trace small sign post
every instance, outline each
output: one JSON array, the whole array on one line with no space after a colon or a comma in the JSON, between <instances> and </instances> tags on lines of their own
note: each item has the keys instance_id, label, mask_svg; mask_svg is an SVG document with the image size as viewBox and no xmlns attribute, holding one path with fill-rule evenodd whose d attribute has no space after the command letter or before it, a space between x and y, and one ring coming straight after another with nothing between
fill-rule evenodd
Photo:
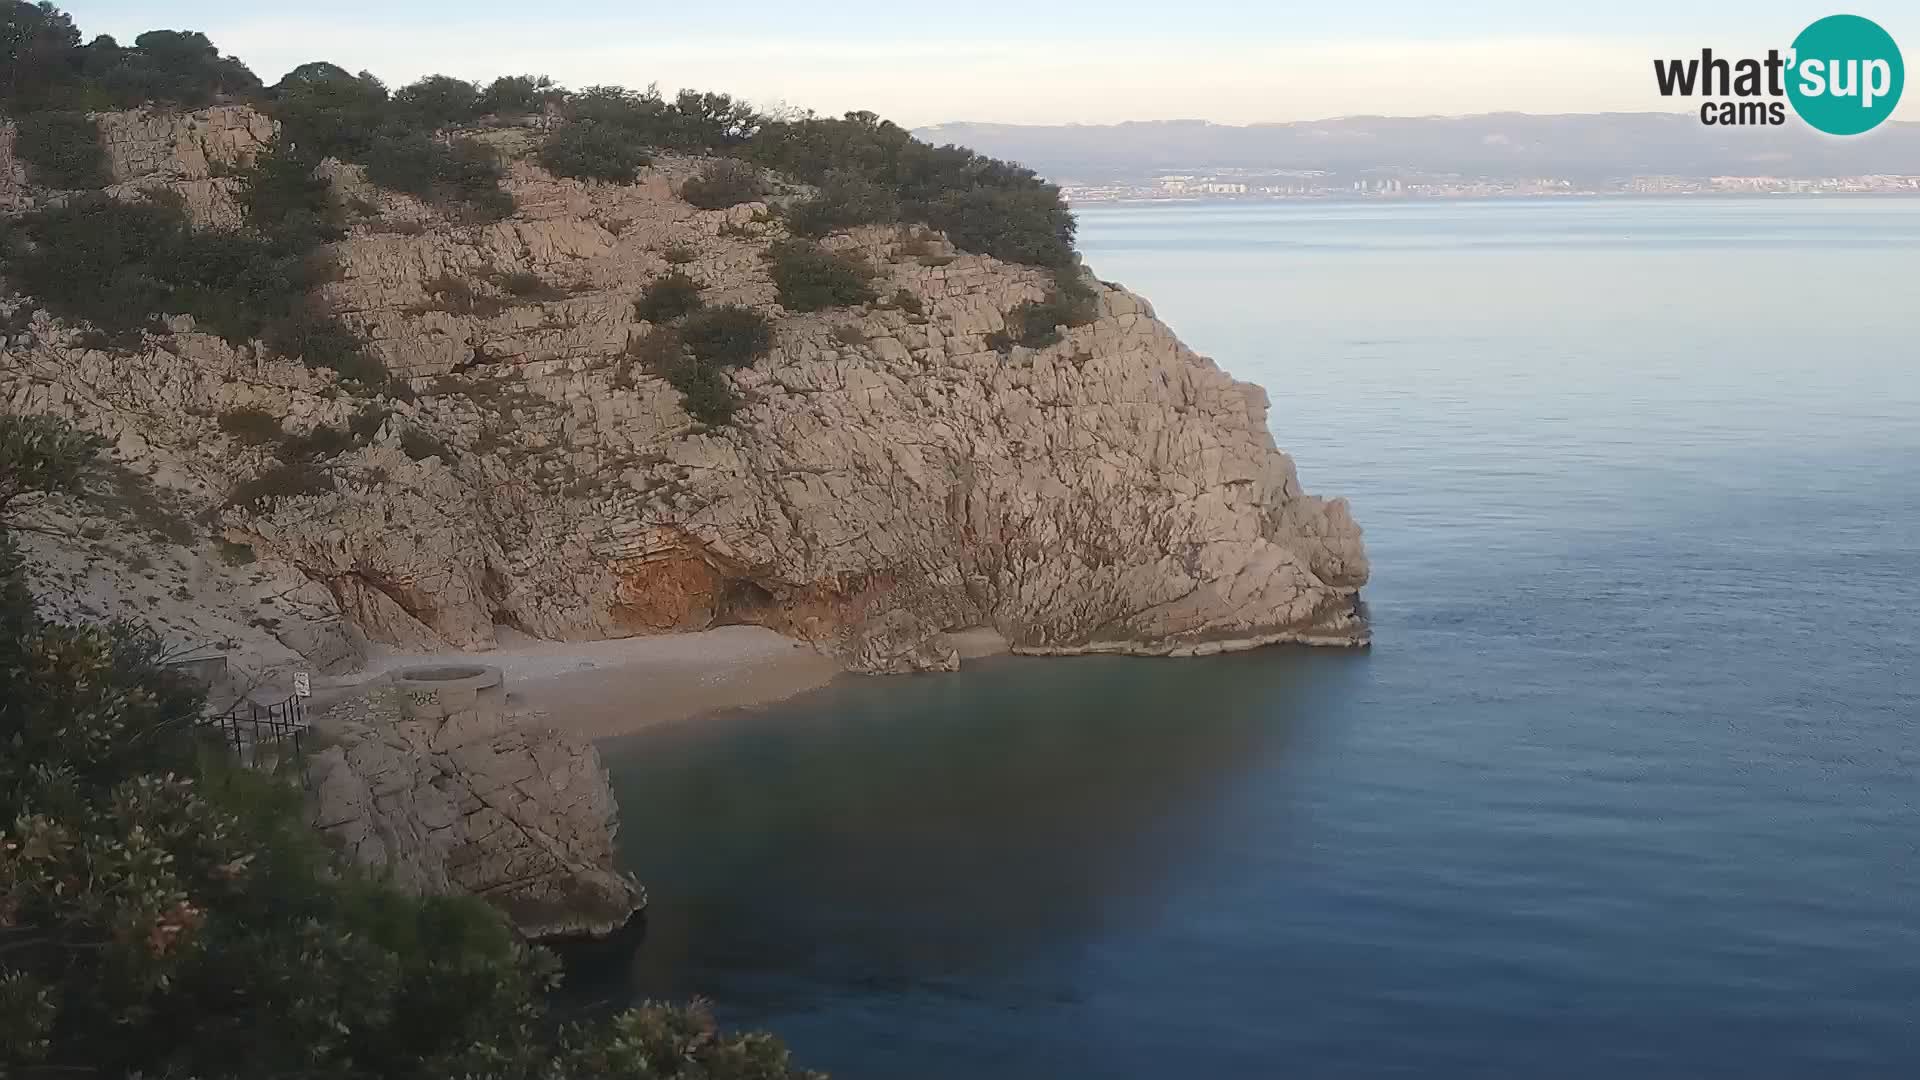
<instances>
[{"instance_id":1,"label":"small sign post","mask_svg":"<svg viewBox=\"0 0 1920 1080\"><path fill-rule=\"evenodd\" d=\"M311 686L309 673L303 671L294 673L293 680L293 688L295 696L302 699L311 697Z\"/></svg>"}]
</instances>

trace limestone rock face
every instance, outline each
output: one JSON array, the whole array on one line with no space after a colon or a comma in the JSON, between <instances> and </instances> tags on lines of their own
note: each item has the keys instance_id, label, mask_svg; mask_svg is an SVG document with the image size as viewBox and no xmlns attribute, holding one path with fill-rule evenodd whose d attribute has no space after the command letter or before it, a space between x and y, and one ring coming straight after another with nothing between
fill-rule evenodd
<instances>
[{"instance_id":1,"label":"limestone rock face","mask_svg":"<svg viewBox=\"0 0 1920 1080\"><path fill-rule=\"evenodd\" d=\"M547 728L535 717L505 714L476 702L418 702L392 690L339 707L316 722L316 731L334 744L308 757L308 808L313 824L363 866L391 875L395 885L416 893L477 895L496 906L528 937L597 936L618 928L646 902L640 886L612 869L616 807L596 750Z\"/></svg>"},{"instance_id":2,"label":"limestone rock face","mask_svg":"<svg viewBox=\"0 0 1920 1080\"><path fill-rule=\"evenodd\" d=\"M272 141L278 124L247 106L215 106L189 112L144 109L96 114L96 121L112 178L117 182L139 179L205 180L219 167L243 169Z\"/></svg>"},{"instance_id":3,"label":"limestone rock face","mask_svg":"<svg viewBox=\"0 0 1920 1080\"><path fill-rule=\"evenodd\" d=\"M815 642L861 672L949 667L944 630L991 625L1020 652L1194 654L1287 641L1351 645L1367 639L1356 601L1369 572L1359 530L1343 500L1308 496L1268 428L1268 397L1184 346L1138 295L1095 281L1096 317L1044 348L998 352L988 343L1014 305L1046 296L1048 273L956 251L936 233L871 226L826 241L872 266L879 303L812 313L781 309L763 254L785 231L756 204L702 212L674 194L701 161L663 156L631 186L558 180L519 156L506 183L520 209L498 224L460 225L413 199L367 186L354 166L326 166L356 217L325 298L408 385L365 445L324 463L332 490L223 512L225 532L321 585L370 639L411 648L488 648L500 623L548 639L588 639L756 621ZM331 391L333 377L186 329L134 356L86 353L66 329L39 322L0 372L0 395L71 402L82 421L126 441L186 486L214 494L266 467L268 455L217 432L220 412L249 404L283 415L288 431L347 422L359 405ZM674 389L628 354L651 327L636 318L631 300L669 268L699 280L708 303L748 303L776 320L771 355L730 376L745 402L731 426L710 429L691 420ZM528 132L487 135L509 156L525 152ZM122 161L152 161L159 151L126 149Z\"/></svg>"}]
</instances>

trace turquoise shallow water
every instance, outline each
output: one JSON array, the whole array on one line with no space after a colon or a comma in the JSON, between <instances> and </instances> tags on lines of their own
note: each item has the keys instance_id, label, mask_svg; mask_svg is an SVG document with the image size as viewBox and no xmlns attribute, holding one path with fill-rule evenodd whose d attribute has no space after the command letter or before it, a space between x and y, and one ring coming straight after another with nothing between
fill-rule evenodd
<instances>
[{"instance_id":1,"label":"turquoise shallow water","mask_svg":"<svg viewBox=\"0 0 1920 1080\"><path fill-rule=\"evenodd\" d=\"M1313 492L1351 497L1374 559L1372 651L1275 650L1202 660L998 660L952 675L848 682L764 713L673 726L607 747L623 811L622 856L655 896L648 939L629 966L583 990L608 998L705 993L729 1021L768 1026L839 1077L1875 1077L1920 1075L1920 374L1920 201L1724 201L1095 208L1081 214L1084 246L1095 270L1146 295L1189 343L1272 393L1272 426Z\"/></svg>"}]
</instances>

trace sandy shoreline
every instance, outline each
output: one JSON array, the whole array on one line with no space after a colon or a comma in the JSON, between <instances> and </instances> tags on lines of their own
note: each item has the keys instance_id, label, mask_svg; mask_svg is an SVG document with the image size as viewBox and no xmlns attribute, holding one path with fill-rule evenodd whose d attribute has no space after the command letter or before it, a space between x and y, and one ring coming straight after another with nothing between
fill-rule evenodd
<instances>
[{"instance_id":1,"label":"sandy shoreline","mask_svg":"<svg viewBox=\"0 0 1920 1080\"><path fill-rule=\"evenodd\" d=\"M823 686L841 673L837 663L808 644L757 626L728 626L700 632L571 643L542 641L502 629L499 648L490 651L425 654L379 653L370 657L365 671L349 676L316 680L316 698L323 701L345 696L398 668L425 664L478 663L501 668L512 707L542 710L556 729L578 737L596 740L631 734L654 725L734 708L771 704ZM1006 642L988 630L972 630L953 635L963 659L1006 652Z\"/></svg>"}]
</instances>

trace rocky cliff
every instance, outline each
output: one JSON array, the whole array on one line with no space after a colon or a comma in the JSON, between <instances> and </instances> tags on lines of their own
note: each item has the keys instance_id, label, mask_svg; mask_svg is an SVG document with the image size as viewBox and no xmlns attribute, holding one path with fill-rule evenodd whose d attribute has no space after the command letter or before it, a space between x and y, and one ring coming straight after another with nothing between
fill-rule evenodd
<instances>
[{"instance_id":1,"label":"rocky cliff","mask_svg":"<svg viewBox=\"0 0 1920 1080\"><path fill-rule=\"evenodd\" d=\"M1140 298L1113 284L1096 285L1097 317L1047 348L997 351L987 343L1014 305L1046 294L1045 273L956 251L936 234L868 227L826 242L869 263L885 303L806 314L781 310L762 255L783 228L758 205L699 211L675 194L700 161L662 157L631 186L559 180L524 158L526 132L485 135L513 159L507 184L520 209L501 223L464 225L415 200L365 185L354 167L328 165L354 222L324 300L365 336L408 392L381 403L368 441L325 461L326 490L222 509L223 493L269 466L274 451L223 435L217 417L239 407L265 409L293 433L369 414L331 375L196 331L186 318L136 351L100 352L76 329L18 311L0 375L0 397L14 410L65 412L113 438L120 454L259 557L244 573L299 595L300 617L253 629L294 650L355 635L409 649L490 647L498 624L556 640L654 633L757 621L815 642L867 672L954 666L944 630L992 625L1021 652L1191 654L1286 641L1351 645L1366 639L1355 601L1368 573L1359 531L1342 500L1308 496L1267 430L1267 397L1184 346ZM704 284L707 301L748 303L777 317L772 354L731 376L746 402L729 427L694 423L671 387L628 357L647 327L631 305L640 288L674 265ZM181 191L198 221L234 221L231 183L216 164L242 162L271 132L247 109L102 118L115 177L126 187Z\"/></svg>"},{"instance_id":2,"label":"rocky cliff","mask_svg":"<svg viewBox=\"0 0 1920 1080\"><path fill-rule=\"evenodd\" d=\"M411 893L478 895L500 909L525 936L536 938L603 935L621 927L645 903L642 889L612 868L617 807L594 747L560 735L536 717L503 712L496 683L490 690L410 690L396 686L337 706L316 720L315 733L324 745L306 760L310 818L315 826L355 860Z\"/></svg>"}]
</instances>

